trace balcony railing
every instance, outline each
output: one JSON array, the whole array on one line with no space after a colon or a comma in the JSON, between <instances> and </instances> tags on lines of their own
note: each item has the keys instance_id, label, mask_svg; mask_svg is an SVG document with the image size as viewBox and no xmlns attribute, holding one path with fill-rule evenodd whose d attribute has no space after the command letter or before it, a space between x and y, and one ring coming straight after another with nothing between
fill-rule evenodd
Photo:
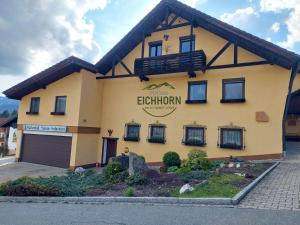
<instances>
[{"instance_id":1,"label":"balcony railing","mask_svg":"<svg viewBox=\"0 0 300 225\"><path fill-rule=\"evenodd\" d=\"M161 56L145 58L140 58L135 60L135 74L140 76L144 76L158 74L176 73L181 72L190 72L202 70L205 70L206 64L206 56L203 50L198 50L200 51L195 51L183 53L165 55Z\"/></svg>"}]
</instances>

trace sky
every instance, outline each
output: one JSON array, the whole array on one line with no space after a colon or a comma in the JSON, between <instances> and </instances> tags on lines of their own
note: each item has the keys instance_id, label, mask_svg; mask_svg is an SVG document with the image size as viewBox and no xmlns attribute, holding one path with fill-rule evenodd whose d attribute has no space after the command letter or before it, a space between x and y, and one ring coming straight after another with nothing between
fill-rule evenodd
<instances>
[{"instance_id":1,"label":"sky","mask_svg":"<svg viewBox=\"0 0 300 225\"><path fill-rule=\"evenodd\" d=\"M14 85L72 55L76 56L92 63L96 63L154 7L160 0L28 0L0 0L1 4L0 11L0 93ZM179 0L182 2L216 18L283 47L300 54L300 0Z\"/></svg>"}]
</instances>

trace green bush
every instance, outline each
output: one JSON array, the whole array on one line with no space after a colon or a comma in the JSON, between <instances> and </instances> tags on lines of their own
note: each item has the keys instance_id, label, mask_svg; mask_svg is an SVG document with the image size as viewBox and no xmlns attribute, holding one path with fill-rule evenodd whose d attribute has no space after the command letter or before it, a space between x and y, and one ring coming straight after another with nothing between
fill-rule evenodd
<instances>
[{"instance_id":1,"label":"green bush","mask_svg":"<svg viewBox=\"0 0 300 225\"><path fill-rule=\"evenodd\" d=\"M137 173L137 174L132 175L126 178L126 180L125 180L127 185L131 186L136 185L144 185L148 183L149 181L147 177L141 174Z\"/></svg>"},{"instance_id":2,"label":"green bush","mask_svg":"<svg viewBox=\"0 0 300 225\"><path fill-rule=\"evenodd\" d=\"M222 164L226 164L226 161L224 160L211 160L212 167L215 167L213 168L218 167Z\"/></svg>"},{"instance_id":3,"label":"green bush","mask_svg":"<svg viewBox=\"0 0 300 225\"><path fill-rule=\"evenodd\" d=\"M188 154L188 159L191 160L198 158L203 158L207 157L207 156L206 152L200 149L191 149L189 153Z\"/></svg>"},{"instance_id":4,"label":"green bush","mask_svg":"<svg viewBox=\"0 0 300 225\"><path fill-rule=\"evenodd\" d=\"M120 183L125 181L129 176L129 175L127 171L124 171L120 172L111 176L112 177L109 177L108 181L112 183Z\"/></svg>"},{"instance_id":5,"label":"green bush","mask_svg":"<svg viewBox=\"0 0 300 225\"><path fill-rule=\"evenodd\" d=\"M196 159L188 160L187 164L187 168L188 167L192 170L208 170L212 168L212 164L210 162L207 158L194 158Z\"/></svg>"},{"instance_id":6,"label":"green bush","mask_svg":"<svg viewBox=\"0 0 300 225\"><path fill-rule=\"evenodd\" d=\"M177 171L178 169L178 167L177 166L173 166L168 168L168 172L172 172L173 173Z\"/></svg>"},{"instance_id":7,"label":"green bush","mask_svg":"<svg viewBox=\"0 0 300 225\"><path fill-rule=\"evenodd\" d=\"M198 170L197 171L193 171L186 173L180 174L179 176L184 182L189 183L194 181L205 180L209 178L211 175L212 177L212 173L208 171Z\"/></svg>"},{"instance_id":8,"label":"green bush","mask_svg":"<svg viewBox=\"0 0 300 225\"><path fill-rule=\"evenodd\" d=\"M135 190L134 189L133 187L128 187L125 192L125 196L129 197L133 197L134 195Z\"/></svg>"},{"instance_id":9,"label":"green bush","mask_svg":"<svg viewBox=\"0 0 300 225\"><path fill-rule=\"evenodd\" d=\"M123 169L121 165L122 164L116 161L109 163L104 169L104 174L107 179L110 180L114 177L113 176L123 171Z\"/></svg>"},{"instance_id":10,"label":"green bush","mask_svg":"<svg viewBox=\"0 0 300 225\"><path fill-rule=\"evenodd\" d=\"M175 173L177 174L175 175L180 175L188 173L192 171L191 168L187 167L181 167L183 168L178 168Z\"/></svg>"},{"instance_id":11,"label":"green bush","mask_svg":"<svg viewBox=\"0 0 300 225\"><path fill-rule=\"evenodd\" d=\"M172 167L175 166L179 167L181 163L180 156L179 157L178 153L174 152L168 152L164 154L163 159L164 164L168 167Z\"/></svg>"}]
</instances>

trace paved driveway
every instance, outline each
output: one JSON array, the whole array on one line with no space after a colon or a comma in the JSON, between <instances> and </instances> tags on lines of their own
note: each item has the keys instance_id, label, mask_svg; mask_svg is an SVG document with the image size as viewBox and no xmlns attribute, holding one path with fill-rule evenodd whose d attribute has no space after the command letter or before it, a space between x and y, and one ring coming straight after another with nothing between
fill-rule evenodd
<instances>
[{"instance_id":1,"label":"paved driveway","mask_svg":"<svg viewBox=\"0 0 300 225\"><path fill-rule=\"evenodd\" d=\"M13 180L23 176L37 177L41 176L45 177L52 176L61 175L65 175L67 171L66 169L59 168L46 166L42 165L27 163L23 162L19 162L17 163L12 163L8 164L0 165L0 183L10 180Z\"/></svg>"},{"instance_id":2,"label":"paved driveway","mask_svg":"<svg viewBox=\"0 0 300 225\"><path fill-rule=\"evenodd\" d=\"M277 209L300 210L300 204L299 202L300 198L300 143L292 142L288 143L287 156L281 163L278 167L273 170L267 177L262 180L254 190L249 193L244 200L240 203L239 207L246 208L271 209Z\"/></svg>"}]
</instances>

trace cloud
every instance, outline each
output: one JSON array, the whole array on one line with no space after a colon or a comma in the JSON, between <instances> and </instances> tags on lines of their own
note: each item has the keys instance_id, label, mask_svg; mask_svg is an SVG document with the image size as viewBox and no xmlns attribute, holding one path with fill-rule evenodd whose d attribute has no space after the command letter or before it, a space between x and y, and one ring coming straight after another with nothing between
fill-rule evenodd
<instances>
[{"instance_id":1,"label":"cloud","mask_svg":"<svg viewBox=\"0 0 300 225\"><path fill-rule=\"evenodd\" d=\"M285 41L278 43L283 47L291 49L296 45L294 44L300 43L300 4L296 6L295 6L294 10L291 12L287 20L286 21L287 28L288 30L288 34Z\"/></svg>"},{"instance_id":2,"label":"cloud","mask_svg":"<svg viewBox=\"0 0 300 225\"><path fill-rule=\"evenodd\" d=\"M272 24L274 25L271 26L271 30L276 33L277 32L280 30L280 23L276 22Z\"/></svg>"},{"instance_id":3,"label":"cloud","mask_svg":"<svg viewBox=\"0 0 300 225\"><path fill-rule=\"evenodd\" d=\"M285 48L293 49L294 45L300 42L300 0L260 0L260 5L262 13L263 12L270 12L279 13L283 11L283 10L287 10L289 11L289 15L286 21L285 22L286 27L287 25L288 33L285 40L279 43L278 44ZM271 29L276 32L276 25L274 26L275 30Z\"/></svg>"},{"instance_id":4,"label":"cloud","mask_svg":"<svg viewBox=\"0 0 300 225\"><path fill-rule=\"evenodd\" d=\"M253 7L246 7L248 8L238 9L232 13L225 13L220 17L223 22L229 23L233 25L240 25L248 22L251 16L258 16L258 15L255 11Z\"/></svg>"},{"instance_id":5,"label":"cloud","mask_svg":"<svg viewBox=\"0 0 300 225\"><path fill-rule=\"evenodd\" d=\"M277 13L283 10L290 9L292 9L294 6L299 4L300 2L299 0L260 0L260 5L261 11L272 12L277 12Z\"/></svg>"},{"instance_id":6,"label":"cloud","mask_svg":"<svg viewBox=\"0 0 300 225\"><path fill-rule=\"evenodd\" d=\"M13 76L19 76L32 75L71 55L74 55L93 62L99 59L101 52L100 48L93 38L94 28L94 24L90 21L85 20L86 13L92 10L104 9L108 3L107 0L82 0L78 1L70 0L50 0L46 1L42 0L10 0L0 6L0 75Z\"/></svg>"}]
</instances>

